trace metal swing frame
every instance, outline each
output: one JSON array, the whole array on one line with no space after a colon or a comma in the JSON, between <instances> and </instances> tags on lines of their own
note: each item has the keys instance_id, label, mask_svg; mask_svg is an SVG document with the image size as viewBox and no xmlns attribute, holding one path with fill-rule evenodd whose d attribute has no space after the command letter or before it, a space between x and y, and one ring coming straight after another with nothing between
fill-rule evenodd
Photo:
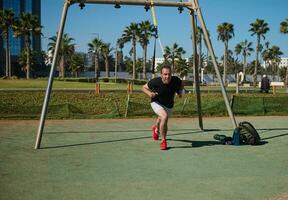
<instances>
[{"instance_id":1,"label":"metal swing frame","mask_svg":"<svg viewBox=\"0 0 288 200\"><path fill-rule=\"evenodd\" d=\"M197 61L196 27L195 18L195 12L199 19L201 26L203 30L205 40L207 44L208 50L212 58L212 62L219 82L221 87L221 91L224 99L227 110L234 129L237 125L234 115L230 106L227 94L218 68L216 59L215 55L206 27L202 14L201 9L199 6L198 0L191 0L188 2L169 2L165 1L159 2L153 2L153 6L149 0L64 0L64 4L61 19L57 37L56 44L49 76L47 87L43 104L42 109L39 125L36 138L35 149L39 149L41 144L42 137L45 124L45 121L52 88L55 68L61 42L65 25L68 9L68 7L78 2L81 9L87 4L111 4L116 6L119 8L120 5L150 6L174 7L183 8L187 8L190 13L191 17L192 35L192 44L194 56L193 62L193 66L195 69L195 84L197 99L197 106L199 122L199 128L203 131L203 126L201 106L200 90L199 81Z\"/></svg>"}]
</instances>

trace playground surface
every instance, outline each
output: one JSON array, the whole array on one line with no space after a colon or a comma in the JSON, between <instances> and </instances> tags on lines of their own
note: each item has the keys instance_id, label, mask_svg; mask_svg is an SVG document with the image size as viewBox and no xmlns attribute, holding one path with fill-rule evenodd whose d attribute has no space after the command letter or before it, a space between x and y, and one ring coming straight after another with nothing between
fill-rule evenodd
<instances>
[{"instance_id":1,"label":"playground surface","mask_svg":"<svg viewBox=\"0 0 288 200\"><path fill-rule=\"evenodd\" d=\"M232 135L233 130L230 119L226 117L216 118L203 118L205 132L198 130L198 118L172 118L169 122L168 143L169 149L165 151L159 151L159 142L152 141L150 128L155 119L150 118L140 119L110 119L76 120L47 120L40 149L34 150L37 129L39 121L33 120L0 120L0 199L19 199L23 200L44 199L56 199L143 200L168 200L172 199L191 200L224 200L228 199L247 200L265 200L288 199L288 116L267 116L265 117L236 117L237 122L249 121L256 127L262 139L262 144L257 146L244 145L240 146L222 145L213 139L214 134Z\"/></svg>"}]
</instances>

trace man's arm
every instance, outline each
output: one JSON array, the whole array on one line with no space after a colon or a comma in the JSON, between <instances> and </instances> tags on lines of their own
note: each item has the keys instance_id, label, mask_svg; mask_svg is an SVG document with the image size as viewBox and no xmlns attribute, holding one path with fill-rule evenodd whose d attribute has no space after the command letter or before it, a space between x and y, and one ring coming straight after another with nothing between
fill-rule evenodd
<instances>
[{"instance_id":1,"label":"man's arm","mask_svg":"<svg viewBox=\"0 0 288 200\"><path fill-rule=\"evenodd\" d=\"M181 82L181 85L178 93L176 94L180 97L182 97L182 94L185 94L184 84L182 80Z\"/></svg>"},{"instance_id":2,"label":"man's arm","mask_svg":"<svg viewBox=\"0 0 288 200\"><path fill-rule=\"evenodd\" d=\"M142 89L145 94L146 94L151 98L153 98L157 95L159 94L156 92L154 92L149 88L147 82L143 87Z\"/></svg>"}]
</instances>

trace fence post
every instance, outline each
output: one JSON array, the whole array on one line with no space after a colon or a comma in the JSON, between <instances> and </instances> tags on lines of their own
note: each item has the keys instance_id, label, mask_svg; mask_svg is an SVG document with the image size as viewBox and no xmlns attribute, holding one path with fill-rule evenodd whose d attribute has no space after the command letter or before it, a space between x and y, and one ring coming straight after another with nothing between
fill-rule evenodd
<instances>
[{"instance_id":1,"label":"fence post","mask_svg":"<svg viewBox=\"0 0 288 200\"><path fill-rule=\"evenodd\" d=\"M273 85L272 87L273 95L276 95L276 86Z\"/></svg>"},{"instance_id":2,"label":"fence post","mask_svg":"<svg viewBox=\"0 0 288 200\"><path fill-rule=\"evenodd\" d=\"M98 94L100 93L100 83L96 82L95 85L95 93Z\"/></svg>"},{"instance_id":3,"label":"fence post","mask_svg":"<svg viewBox=\"0 0 288 200\"><path fill-rule=\"evenodd\" d=\"M128 94L132 94L133 90L133 82L128 82L127 91Z\"/></svg>"},{"instance_id":4,"label":"fence post","mask_svg":"<svg viewBox=\"0 0 288 200\"><path fill-rule=\"evenodd\" d=\"M233 111L234 101L235 95L233 94L230 102L230 106Z\"/></svg>"},{"instance_id":5,"label":"fence post","mask_svg":"<svg viewBox=\"0 0 288 200\"><path fill-rule=\"evenodd\" d=\"M184 100L184 101L181 113L183 115L184 110L187 103L188 98L186 97Z\"/></svg>"},{"instance_id":6,"label":"fence post","mask_svg":"<svg viewBox=\"0 0 288 200\"><path fill-rule=\"evenodd\" d=\"M130 94L128 94L127 99L126 109L125 114L125 118L127 118L129 106L130 96Z\"/></svg>"}]
</instances>

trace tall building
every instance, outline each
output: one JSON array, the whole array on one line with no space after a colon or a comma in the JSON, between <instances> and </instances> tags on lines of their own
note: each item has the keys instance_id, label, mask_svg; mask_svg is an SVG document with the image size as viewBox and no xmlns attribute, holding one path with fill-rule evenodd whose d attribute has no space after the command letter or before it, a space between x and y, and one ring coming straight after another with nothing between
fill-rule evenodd
<instances>
[{"instance_id":1,"label":"tall building","mask_svg":"<svg viewBox=\"0 0 288 200\"><path fill-rule=\"evenodd\" d=\"M14 12L16 17L22 12L28 12L33 14L34 15L38 16L40 22L41 24L41 0L0 0L0 9L12 9ZM10 36L9 38L10 48L12 75L18 75L22 72L21 71L17 63L18 56L19 56L21 51L25 46L24 39L22 38L17 38L13 37L13 33L11 29L10 31ZM3 76L5 73L5 43L1 37L0 39L0 76ZM36 51L41 51L41 36L37 36L33 37L32 35L32 49Z\"/></svg>"}]
</instances>

